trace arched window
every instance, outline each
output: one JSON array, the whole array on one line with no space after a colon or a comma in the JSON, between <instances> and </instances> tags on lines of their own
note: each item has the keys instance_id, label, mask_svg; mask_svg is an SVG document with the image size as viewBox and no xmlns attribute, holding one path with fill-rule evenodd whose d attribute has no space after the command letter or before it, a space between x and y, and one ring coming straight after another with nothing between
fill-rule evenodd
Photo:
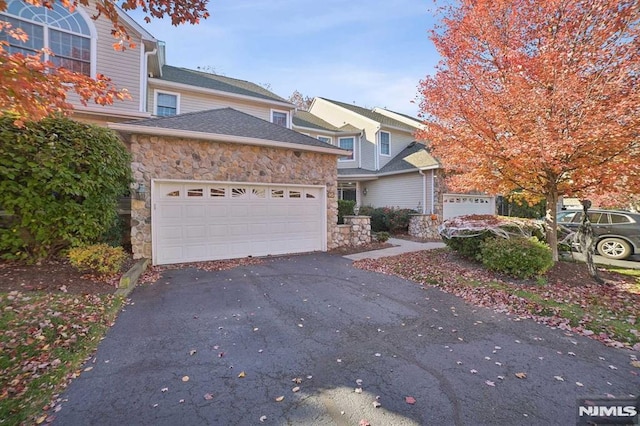
<instances>
[{"instance_id":1,"label":"arched window","mask_svg":"<svg viewBox=\"0 0 640 426\"><path fill-rule=\"evenodd\" d=\"M8 52L13 53L33 54L44 47L52 51L54 55L45 55L45 60L49 60L58 66L73 71L87 75L91 75L92 44L92 31L86 19L77 8L73 13L55 1L52 10L45 7L36 7L18 0L9 0L6 12L0 15L0 20L9 22L13 28L20 28L30 37L25 43L10 37L6 34L0 33L0 40L9 41Z\"/></svg>"}]
</instances>

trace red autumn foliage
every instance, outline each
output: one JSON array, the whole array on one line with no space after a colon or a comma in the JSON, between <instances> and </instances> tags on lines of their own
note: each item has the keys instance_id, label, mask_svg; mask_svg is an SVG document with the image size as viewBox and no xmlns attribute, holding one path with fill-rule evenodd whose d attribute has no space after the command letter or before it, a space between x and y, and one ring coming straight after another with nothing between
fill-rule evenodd
<instances>
[{"instance_id":1,"label":"red autumn foliage","mask_svg":"<svg viewBox=\"0 0 640 426\"><path fill-rule=\"evenodd\" d=\"M26 120L39 120L53 113L68 115L73 108L67 96L70 91L77 94L81 103L85 105L92 101L100 105L110 105L116 100L124 100L130 97L125 89L118 89L107 76L97 74L95 78L57 66L50 61L42 61L43 54L52 52L39 51L32 55L25 55L21 53L11 53L6 49L10 42L0 39L0 79L2 86L0 93L0 114L11 114L17 117L16 124L20 125ZM119 5L124 11L140 9L146 14L145 18L147 22L152 18L170 17L173 25L185 23L195 24L209 16L205 0L126 0ZM78 5L95 7L96 14L92 19L105 18L113 23L114 48L119 50L135 46L120 18L116 2L112 0L93 2L89 0L55 0L72 12ZM11 39L26 41L27 37L23 31L12 28L8 22L0 20L0 33L4 33ZM51 8L55 2L51 0L26 0L29 4ZM0 13L7 9L7 0L0 0Z\"/></svg>"},{"instance_id":2,"label":"red autumn foliage","mask_svg":"<svg viewBox=\"0 0 640 426\"><path fill-rule=\"evenodd\" d=\"M433 31L431 37L442 58L435 75L421 81L421 112L427 128L418 135L428 141L447 171L449 186L455 190L480 190L495 194L507 194L515 190L522 191L530 200L545 199L551 211L549 242L555 251L555 208L559 195L587 198L601 194L633 194L640 185L640 76L638 72L640 65L640 8L637 0L552 0L540 1L518 0L464 0L442 8L444 16L441 26Z\"/></svg>"}]
</instances>

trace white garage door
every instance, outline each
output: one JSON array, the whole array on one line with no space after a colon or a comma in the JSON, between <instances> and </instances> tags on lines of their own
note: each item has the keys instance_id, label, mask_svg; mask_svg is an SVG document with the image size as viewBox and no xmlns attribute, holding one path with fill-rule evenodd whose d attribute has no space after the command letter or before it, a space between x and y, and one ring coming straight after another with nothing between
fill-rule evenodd
<instances>
[{"instance_id":1,"label":"white garage door","mask_svg":"<svg viewBox=\"0 0 640 426\"><path fill-rule=\"evenodd\" d=\"M325 188L317 187L274 185L256 185L239 183L163 182L153 181L152 193L153 264L164 264L295 253L326 250L326 219Z\"/></svg>"},{"instance_id":2,"label":"white garage door","mask_svg":"<svg viewBox=\"0 0 640 426\"><path fill-rule=\"evenodd\" d=\"M443 194L443 220L458 216L476 214L483 215L496 215L495 201L495 197L491 196L460 194Z\"/></svg>"}]
</instances>

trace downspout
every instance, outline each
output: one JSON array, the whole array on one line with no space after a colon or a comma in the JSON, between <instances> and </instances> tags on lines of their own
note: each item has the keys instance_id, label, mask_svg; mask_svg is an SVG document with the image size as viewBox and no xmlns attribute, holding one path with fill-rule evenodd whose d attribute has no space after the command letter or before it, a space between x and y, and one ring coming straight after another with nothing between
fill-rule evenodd
<instances>
[{"instance_id":1,"label":"downspout","mask_svg":"<svg viewBox=\"0 0 640 426\"><path fill-rule=\"evenodd\" d=\"M426 182L427 184L426 176L420 168L419 170L419 174L422 175L423 179L422 202L422 214L426 214L426 203L427 199L426 194Z\"/></svg>"},{"instance_id":2,"label":"downspout","mask_svg":"<svg viewBox=\"0 0 640 426\"><path fill-rule=\"evenodd\" d=\"M432 202L431 207L431 212L432 214L436 213L434 208L436 203L435 198L435 171L433 168L431 171L431 198Z\"/></svg>"},{"instance_id":3,"label":"downspout","mask_svg":"<svg viewBox=\"0 0 640 426\"><path fill-rule=\"evenodd\" d=\"M358 167L361 168L362 168L362 139L364 135L364 130L361 130L359 137L358 150Z\"/></svg>"},{"instance_id":4,"label":"downspout","mask_svg":"<svg viewBox=\"0 0 640 426\"><path fill-rule=\"evenodd\" d=\"M140 94L141 92L140 107L140 112L147 112L147 104L148 82L147 83L148 75L148 60L149 56L157 54L157 48L152 49L154 50L148 52L144 52L141 61L141 87ZM141 43L143 50L144 48L144 43Z\"/></svg>"}]
</instances>

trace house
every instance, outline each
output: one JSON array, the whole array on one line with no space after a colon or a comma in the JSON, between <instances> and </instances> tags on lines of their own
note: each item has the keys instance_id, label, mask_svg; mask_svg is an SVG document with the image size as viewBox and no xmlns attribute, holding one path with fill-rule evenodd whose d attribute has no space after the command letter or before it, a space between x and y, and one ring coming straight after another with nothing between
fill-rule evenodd
<instances>
[{"instance_id":1,"label":"house","mask_svg":"<svg viewBox=\"0 0 640 426\"><path fill-rule=\"evenodd\" d=\"M93 77L100 73L111 77L117 86L128 90L131 99L108 106L83 106L76 102L75 119L106 125L118 132L133 155L132 169L136 196L131 201L131 241L134 258L150 257L154 264L161 264L325 250L335 247L343 236L337 226L337 157L351 154L346 150L291 130L294 105L259 86L245 81L165 64L165 46L121 11L121 19L138 47L114 51L110 22L103 19L91 20L96 10L79 6L72 12L54 2L53 11L16 0L9 0L7 11L0 17L31 35L28 42L10 41L9 50L27 52L48 47L56 54L49 59Z\"/></svg>"},{"instance_id":2,"label":"house","mask_svg":"<svg viewBox=\"0 0 640 426\"><path fill-rule=\"evenodd\" d=\"M396 207L414 209L423 214L441 214L440 180L438 173L440 167L436 159L430 154L426 145L416 140L414 134L422 124L416 119L381 108L369 109L333 100L318 97L313 100L308 112L297 111L293 118L294 129L352 152L348 155L342 156L338 159L338 190L340 199L355 200L358 205L370 205L376 207Z\"/></svg>"}]
</instances>

